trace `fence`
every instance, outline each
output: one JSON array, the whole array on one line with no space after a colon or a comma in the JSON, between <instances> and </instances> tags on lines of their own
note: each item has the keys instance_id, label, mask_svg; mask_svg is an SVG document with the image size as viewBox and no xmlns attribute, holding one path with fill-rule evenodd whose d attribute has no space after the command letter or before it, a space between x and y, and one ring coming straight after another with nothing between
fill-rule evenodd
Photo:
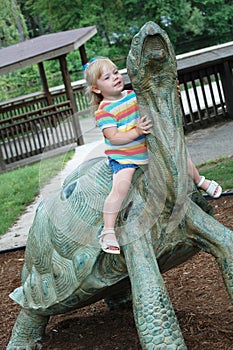
<instances>
[{"instance_id":1,"label":"fence","mask_svg":"<svg viewBox=\"0 0 233 350\"><path fill-rule=\"evenodd\" d=\"M42 108L38 110L28 112L12 117L0 120L0 132L2 157L7 164L42 153L44 149L51 150L68 144L75 141L71 115L73 114L68 101L54 105Z\"/></svg>"},{"instance_id":2,"label":"fence","mask_svg":"<svg viewBox=\"0 0 233 350\"><path fill-rule=\"evenodd\" d=\"M77 142L79 137L76 125L76 118L89 115L89 106L85 92L84 81L79 81L72 84L73 89L79 113L72 115L72 109L62 86L51 89L52 105L48 106L44 93L36 93L0 103L0 169L4 170L10 164L39 154L47 150L51 150ZM233 65L233 42L183 55L177 56L178 68L178 74L181 90L181 107L183 115L183 125L186 132L195 128L199 128L225 118L233 117L233 77L232 73ZM131 85L125 70L121 70L125 80L126 87L130 89Z\"/></svg>"},{"instance_id":3,"label":"fence","mask_svg":"<svg viewBox=\"0 0 233 350\"><path fill-rule=\"evenodd\" d=\"M46 97L42 92L36 93L7 101L0 104L0 140L1 144L0 155L0 170L6 170L10 164L27 159L44 152L53 150L77 142L79 136L77 131L76 122L76 118L87 115L89 112L88 100L85 94L84 87L79 83L74 89L77 105L80 112L73 116L70 102L67 98L63 88L57 88L52 94L52 98L53 104L48 106Z\"/></svg>"}]
</instances>

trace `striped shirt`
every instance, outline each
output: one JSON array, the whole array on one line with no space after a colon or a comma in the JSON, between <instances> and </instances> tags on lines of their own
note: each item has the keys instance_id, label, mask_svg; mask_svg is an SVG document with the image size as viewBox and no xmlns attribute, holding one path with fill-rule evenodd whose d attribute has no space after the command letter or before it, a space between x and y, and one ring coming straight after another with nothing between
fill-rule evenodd
<instances>
[{"instance_id":1,"label":"striped shirt","mask_svg":"<svg viewBox=\"0 0 233 350\"><path fill-rule=\"evenodd\" d=\"M118 132L125 132L132 129L136 127L137 119L140 115L135 93L133 90L124 90L124 97L118 100L110 101L101 101L98 109L95 113L95 117L97 122L98 127L103 131L105 128L112 127L117 127ZM126 144L116 145L112 144L106 137L104 137L106 146L105 153L108 157L117 161L121 164L133 164L140 165L148 163L148 157L146 144L146 140L144 134Z\"/></svg>"}]
</instances>

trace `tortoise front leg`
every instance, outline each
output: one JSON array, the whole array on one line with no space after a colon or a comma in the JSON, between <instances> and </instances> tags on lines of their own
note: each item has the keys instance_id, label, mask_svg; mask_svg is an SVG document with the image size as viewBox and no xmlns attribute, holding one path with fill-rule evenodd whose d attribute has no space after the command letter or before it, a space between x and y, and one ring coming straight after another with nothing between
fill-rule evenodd
<instances>
[{"instance_id":1,"label":"tortoise front leg","mask_svg":"<svg viewBox=\"0 0 233 350\"><path fill-rule=\"evenodd\" d=\"M22 309L18 316L15 324L12 331L12 335L7 347L6 350L25 350L42 349L42 345L39 342L42 338L45 332L45 329L49 319L49 316L44 316L33 314L29 311Z\"/></svg>"},{"instance_id":2,"label":"tortoise front leg","mask_svg":"<svg viewBox=\"0 0 233 350\"><path fill-rule=\"evenodd\" d=\"M131 281L134 315L136 325L139 335L141 345L144 350L160 349L181 350L187 349L172 305L158 266L151 242L148 239L149 235L144 235L139 239L122 247L124 251L128 272Z\"/></svg>"}]
</instances>

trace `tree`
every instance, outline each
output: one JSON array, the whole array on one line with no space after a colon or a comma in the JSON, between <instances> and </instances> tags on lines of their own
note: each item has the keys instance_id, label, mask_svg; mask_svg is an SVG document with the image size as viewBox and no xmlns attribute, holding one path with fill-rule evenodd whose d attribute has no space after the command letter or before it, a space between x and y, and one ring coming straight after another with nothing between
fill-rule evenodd
<instances>
[{"instance_id":1,"label":"tree","mask_svg":"<svg viewBox=\"0 0 233 350\"><path fill-rule=\"evenodd\" d=\"M41 16L41 15L37 10L35 5L35 1L31 0L18 0L21 10L24 15L26 23L28 29L29 37L32 37L31 38L45 34L48 20L47 17L46 13ZM47 30L49 33L49 28L48 30Z\"/></svg>"},{"instance_id":2,"label":"tree","mask_svg":"<svg viewBox=\"0 0 233 350\"><path fill-rule=\"evenodd\" d=\"M21 12L20 8L15 0L1 0L0 5L0 47L4 47L25 40L28 34L27 29L24 18Z\"/></svg>"},{"instance_id":3,"label":"tree","mask_svg":"<svg viewBox=\"0 0 233 350\"><path fill-rule=\"evenodd\" d=\"M157 22L160 26L166 30L175 47L180 45L180 50L186 51L186 47L181 45L181 43L188 42L202 37L206 37L206 45L208 45L209 39L233 30L232 19L233 3L229 0L156 0L158 1L150 0L118 0L114 1L106 0L94 0L90 1L74 0L20 0L21 7L26 17L34 18L34 23L41 24L42 28L37 26L37 33L43 29L43 32L56 32L85 26L96 25L98 32L97 36L91 41L91 51L100 54L119 56L126 55L128 51L132 37L144 23L150 20ZM224 37L222 39L224 43Z\"/></svg>"}]
</instances>

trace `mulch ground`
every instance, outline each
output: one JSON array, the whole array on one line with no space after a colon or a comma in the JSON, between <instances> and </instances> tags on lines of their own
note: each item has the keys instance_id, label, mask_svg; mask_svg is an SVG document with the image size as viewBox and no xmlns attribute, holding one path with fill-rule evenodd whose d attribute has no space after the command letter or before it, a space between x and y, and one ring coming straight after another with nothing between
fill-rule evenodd
<instances>
[{"instance_id":1,"label":"mulch ground","mask_svg":"<svg viewBox=\"0 0 233 350\"><path fill-rule=\"evenodd\" d=\"M203 252L201 252L187 262L163 275L174 308L188 349L193 350L233 350L233 310L216 263L213 257ZM65 315L54 316L50 320L45 338L43 342L43 349L62 350L117 350L141 350L134 322L131 305L119 310L110 311L105 307L104 302L101 301L90 306ZM0 303L0 349L5 349L10 337L12 328L20 308L9 299L8 294L16 287L20 285L20 275L24 257L24 251L0 254L0 263L1 279L0 290L1 294ZM227 196L211 202L215 212L215 217L226 226L233 230L233 196Z\"/></svg>"}]
</instances>

